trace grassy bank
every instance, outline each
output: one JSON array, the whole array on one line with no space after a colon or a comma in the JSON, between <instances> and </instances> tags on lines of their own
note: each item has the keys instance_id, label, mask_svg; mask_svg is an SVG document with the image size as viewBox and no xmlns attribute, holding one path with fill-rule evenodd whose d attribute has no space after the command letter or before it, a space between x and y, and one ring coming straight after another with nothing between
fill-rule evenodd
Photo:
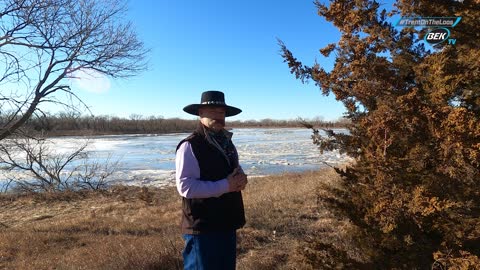
<instances>
[{"instance_id":1,"label":"grassy bank","mask_svg":"<svg viewBox=\"0 0 480 270\"><path fill-rule=\"evenodd\" d=\"M174 188L161 189L129 187L117 187L105 192L68 193L56 195L14 196L1 195L0 201L0 269L180 269L182 265L181 254L183 244L178 227L180 215L180 199ZM316 239L323 238L329 248L334 247L350 260L363 261L368 259L344 238L345 233L352 229L348 221L336 217L326 209L322 209L317 203L320 182L335 186L339 178L331 169L321 171L298 174L289 174L252 179L244 193L247 222L246 226L238 232L238 269L323 269L318 263L335 265L336 263L327 250L315 247Z\"/></svg>"}]
</instances>

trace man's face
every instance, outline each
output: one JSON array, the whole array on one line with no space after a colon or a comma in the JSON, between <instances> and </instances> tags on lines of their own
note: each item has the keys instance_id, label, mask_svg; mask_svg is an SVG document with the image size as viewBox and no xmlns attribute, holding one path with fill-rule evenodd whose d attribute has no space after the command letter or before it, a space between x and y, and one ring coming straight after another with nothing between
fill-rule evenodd
<instances>
[{"instance_id":1,"label":"man's face","mask_svg":"<svg viewBox=\"0 0 480 270\"><path fill-rule=\"evenodd\" d=\"M199 114L201 123L207 127L217 132L221 130L225 127L225 112L226 112L225 108L221 107L218 107L207 106L199 108Z\"/></svg>"}]
</instances>

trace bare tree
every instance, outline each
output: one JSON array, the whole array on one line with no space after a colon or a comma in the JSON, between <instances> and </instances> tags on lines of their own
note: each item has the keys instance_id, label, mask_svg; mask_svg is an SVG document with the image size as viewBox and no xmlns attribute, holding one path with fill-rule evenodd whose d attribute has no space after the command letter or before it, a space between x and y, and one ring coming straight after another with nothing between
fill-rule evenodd
<instances>
[{"instance_id":1,"label":"bare tree","mask_svg":"<svg viewBox=\"0 0 480 270\"><path fill-rule=\"evenodd\" d=\"M129 22L124 22L125 4L122 0L1 0L0 4L0 61L5 64L0 69L0 141L13 134L34 114L40 112L39 103L52 102L69 106L71 100L76 100L83 104L69 85L68 78L74 78L77 71L92 71L112 77L126 77L134 75L146 68L145 57L147 52L142 42L138 40ZM67 98L59 97L63 92Z\"/></svg>"},{"instance_id":2,"label":"bare tree","mask_svg":"<svg viewBox=\"0 0 480 270\"><path fill-rule=\"evenodd\" d=\"M43 138L41 139L24 137L20 138L10 139L5 140L7 143L0 144L0 163L3 171L14 173L7 180L6 184L2 189L6 192L12 182L16 189L22 191L31 191L35 192L40 191L53 192L69 190L90 189L97 190L106 187L108 178L114 173L118 165L118 161L111 161L110 156L106 162L100 163L99 161L91 160L85 150L88 145L87 141L75 149L70 152L64 153L56 153L52 151L51 142Z\"/></svg>"},{"instance_id":3,"label":"bare tree","mask_svg":"<svg viewBox=\"0 0 480 270\"><path fill-rule=\"evenodd\" d=\"M0 182L0 193L7 193L7 191L9 191L10 186L14 180L15 179L7 179L7 180ZM0 168L0 172L2 170L6 170L4 168Z\"/></svg>"}]
</instances>

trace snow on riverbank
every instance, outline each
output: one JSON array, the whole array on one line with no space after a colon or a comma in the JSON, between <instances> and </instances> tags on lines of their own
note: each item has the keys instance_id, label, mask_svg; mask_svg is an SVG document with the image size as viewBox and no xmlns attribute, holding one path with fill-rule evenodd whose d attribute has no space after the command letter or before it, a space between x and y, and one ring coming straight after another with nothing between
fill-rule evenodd
<instances>
[{"instance_id":1,"label":"snow on riverbank","mask_svg":"<svg viewBox=\"0 0 480 270\"><path fill-rule=\"evenodd\" d=\"M249 176L257 176L275 174L286 172L297 172L320 169L326 166L324 162L331 165L352 161L348 156L339 154L337 151L327 152L321 155L311 139L311 131L307 129L287 128L276 129L247 128L232 130L234 134L233 140L239 153L241 165ZM119 184L149 186L162 186L174 184L175 170L175 150L179 141L190 134L139 135L121 135L95 136L88 139L89 144L86 149L91 159L99 162L114 161L119 160L116 172L111 177L112 183ZM86 141L84 137L60 137L51 139L51 145L56 153L65 154L74 149ZM28 177L17 172L8 173L0 171L0 182L13 175L17 177ZM72 169L71 165L66 170Z\"/></svg>"}]
</instances>

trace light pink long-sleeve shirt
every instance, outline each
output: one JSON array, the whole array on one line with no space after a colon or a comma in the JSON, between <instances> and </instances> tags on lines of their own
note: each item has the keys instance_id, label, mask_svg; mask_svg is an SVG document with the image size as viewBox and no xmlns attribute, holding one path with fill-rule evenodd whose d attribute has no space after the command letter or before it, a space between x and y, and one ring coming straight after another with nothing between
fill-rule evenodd
<instances>
[{"instance_id":1,"label":"light pink long-sleeve shirt","mask_svg":"<svg viewBox=\"0 0 480 270\"><path fill-rule=\"evenodd\" d=\"M176 184L178 192L182 197L189 198L201 198L218 197L225 193L227 193L229 188L227 178L216 181L210 181L207 179L200 180L200 168L197 159L194 154L191 145L188 141L186 141L181 144L176 153Z\"/></svg>"}]
</instances>

